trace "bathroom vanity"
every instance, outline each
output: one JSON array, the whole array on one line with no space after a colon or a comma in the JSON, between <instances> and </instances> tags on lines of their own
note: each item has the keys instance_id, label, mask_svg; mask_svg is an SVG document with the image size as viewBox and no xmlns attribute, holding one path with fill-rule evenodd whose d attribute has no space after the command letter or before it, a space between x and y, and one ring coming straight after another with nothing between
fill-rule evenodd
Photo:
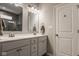
<instances>
[{"instance_id":1,"label":"bathroom vanity","mask_svg":"<svg viewBox=\"0 0 79 59\"><path fill-rule=\"evenodd\" d=\"M18 35L14 37L8 37L0 36L0 55L3 56L39 56L44 55L47 51L47 35Z\"/></svg>"},{"instance_id":2,"label":"bathroom vanity","mask_svg":"<svg viewBox=\"0 0 79 59\"><path fill-rule=\"evenodd\" d=\"M5 34L2 36L0 36L0 55L3 56L39 56L44 55L47 51L47 35L43 35L39 34L35 35L31 34L21 34L9 35L12 34L11 32L17 33L21 32L22 33L33 33L33 28L34 24L36 28L36 33L39 33L39 28L40 30L39 25L39 13L35 12L35 13L30 12L28 8L30 4L19 4L21 5L14 3L13 4L7 3L3 3L1 4L0 5L1 7L5 7L7 9L0 8L0 10L3 10L1 11L0 11L2 16L5 16L1 19L4 19L6 27L6 28L3 29L3 30ZM11 33L8 35L4 35L7 33ZM15 36L16 37L11 37L11 36ZM19 7L17 6L15 5L19 5ZM35 10L39 11L36 9L35 9Z\"/></svg>"}]
</instances>

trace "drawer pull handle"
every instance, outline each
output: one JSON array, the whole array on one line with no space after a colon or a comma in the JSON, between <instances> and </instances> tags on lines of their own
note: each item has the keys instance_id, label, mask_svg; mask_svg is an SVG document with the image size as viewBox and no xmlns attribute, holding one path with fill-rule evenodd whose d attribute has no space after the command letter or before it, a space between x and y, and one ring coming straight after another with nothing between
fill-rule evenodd
<instances>
[{"instance_id":1,"label":"drawer pull handle","mask_svg":"<svg viewBox=\"0 0 79 59\"><path fill-rule=\"evenodd\" d=\"M22 50L23 49L17 49L16 51L18 52Z\"/></svg>"}]
</instances>

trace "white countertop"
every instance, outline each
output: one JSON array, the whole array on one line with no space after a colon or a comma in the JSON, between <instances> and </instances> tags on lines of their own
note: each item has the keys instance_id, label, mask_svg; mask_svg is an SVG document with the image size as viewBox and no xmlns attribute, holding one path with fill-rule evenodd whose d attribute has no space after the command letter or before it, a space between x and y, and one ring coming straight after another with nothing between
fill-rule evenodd
<instances>
[{"instance_id":1,"label":"white countertop","mask_svg":"<svg viewBox=\"0 0 79 59\"><path fill-rule=\"evenodd\" d=\"M15 34L15 37L9 37L9 35L6 35L0 36L0 42L4 42L9 41L18 40L31 38L37 37L46 36L48 35L43 35L39 34L35 35L31 34Z\"/></svg>"}]
</instances>

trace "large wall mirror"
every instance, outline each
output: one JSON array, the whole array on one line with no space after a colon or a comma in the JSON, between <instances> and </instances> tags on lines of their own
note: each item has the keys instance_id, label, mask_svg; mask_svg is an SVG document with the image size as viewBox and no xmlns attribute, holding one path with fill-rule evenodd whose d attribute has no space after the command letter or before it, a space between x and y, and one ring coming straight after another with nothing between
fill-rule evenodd
<instances>
[{"instance_id":1,"label":"large wall mirror","mask_svg":"<svg viewBox=\"0 0 79 59\"><path fill-rule=\"evenodd\" d=\"M28 4L28 8L29 6L28 10L28 14L29 26L29 32L33 33L31 32L33 32L33 28L35 25L37 34L39 31L39 4L37 3L35 4Z\"/></svg>"},{"instance_id":2,"label":"large wall mirror","mask_svg":"<svg viewBox=\"0 0 79 59\"><path fill-rule=\"evenodd\" d=\"M4 28L5 34L7 30L8 31L10 32L13 31L15 32L18 31L25 33L32 33L33 31L33 27L35 24L37 33L39 32L39 13L37 11L39 10L37 8L39 4L35 4L35 3L32 4L28 3L24 4L23 2L23 4L15 3L0 3L0 14L4 21L5 22L6 28ZM31 11L33 12L29 11L27 7L28 7L32 8L30 10L34 7L34 10ZM27 6L29 5L30 5L32 6ZM8 32L7 31L7 33L8 33Z\"/></svg>"},{"instance_id":3,"label":"large wall mirror","mask_svg":"<svg viewBox=\"0 0 79 59\"><path fill-rule=\"evenodd\" d=\"M22 31L22 7L21 7L17 4L11 3L13 4L9 3L0 3L0 14L3 19L5 23L6 29L5 27L4 31Z\"/></svg>"}]
</instances>

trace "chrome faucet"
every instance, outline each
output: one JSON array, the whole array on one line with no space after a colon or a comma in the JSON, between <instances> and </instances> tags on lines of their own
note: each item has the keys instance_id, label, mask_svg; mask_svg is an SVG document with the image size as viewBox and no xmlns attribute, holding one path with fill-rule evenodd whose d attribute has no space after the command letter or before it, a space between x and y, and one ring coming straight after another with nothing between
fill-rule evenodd
<instances>
[{"instance_id":1,"label":"chrome faucet","mask_svg":"<svg viewBox=\"0 0 79 59\"><path fill-rule=\"evenodd\" d=\"M9 35L9 37L15 37L15 34L12 32L10 32Z\"/></svg>"}]
</instances>

